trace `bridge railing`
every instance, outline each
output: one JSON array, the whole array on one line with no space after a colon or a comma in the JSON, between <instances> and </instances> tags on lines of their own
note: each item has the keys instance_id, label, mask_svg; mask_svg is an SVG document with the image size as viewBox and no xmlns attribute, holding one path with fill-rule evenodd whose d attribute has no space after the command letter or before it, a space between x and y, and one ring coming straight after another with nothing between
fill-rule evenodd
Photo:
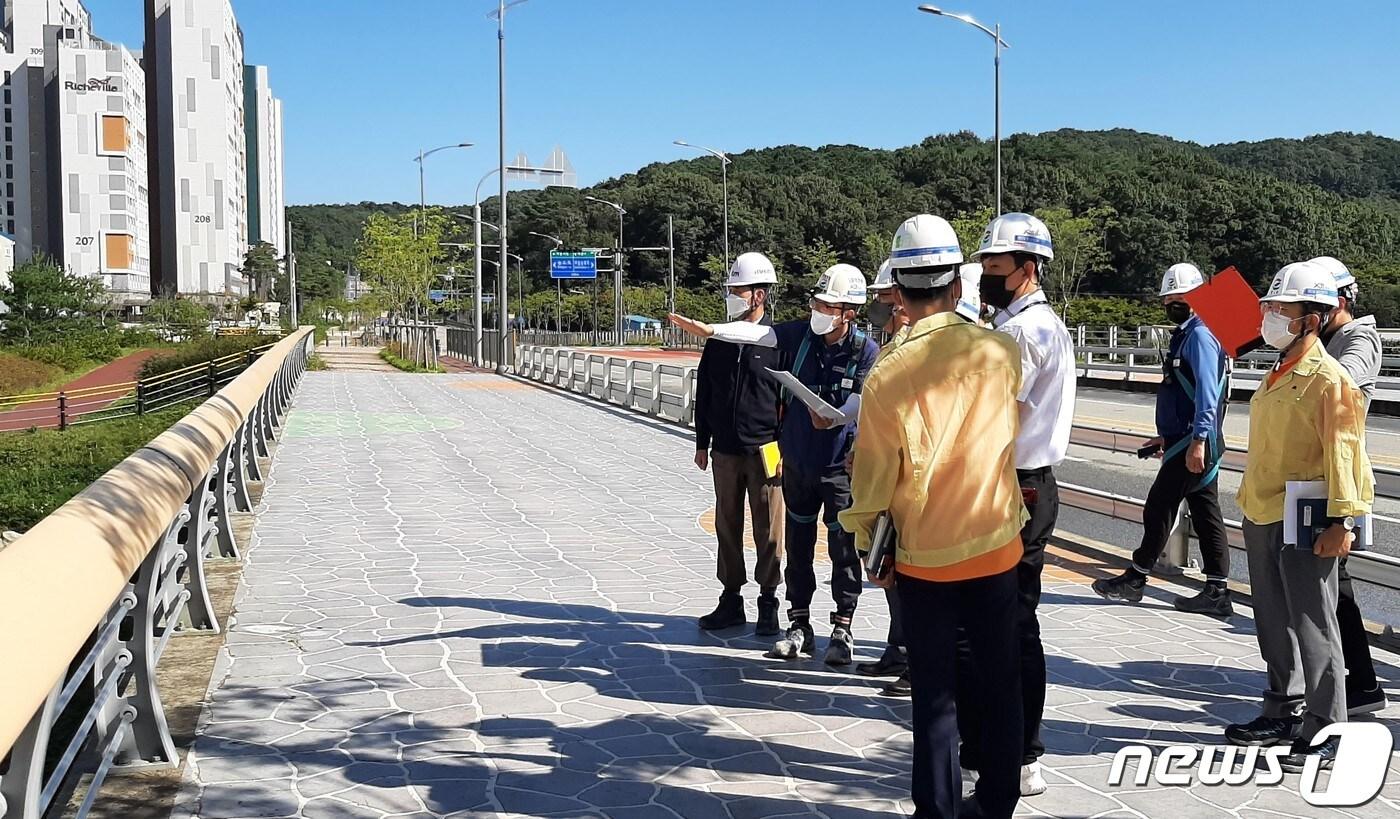
<instances>
[{"instance_id":1,"label":"bridge railing","mask_svg":"<svg viewBox=\"0 0 1400 819\"><path fill-rule=\"evenodd\" d=\"M630 360L600 353L526 345L521 347L517 375L596 398L678 424L694 425L695 367ZM1061 502L1071 507L1140 525L1144 500L1097 488L1061 483ZM1350 558L1348 568L1355 579L1389 589L1400 590L1400 558L1374 552L1356 552ZM1073 444L1114 452L1135 454L1144 437L1142 433L1076 424L1072 431ZM1184 503L1161 566L1167 570L1188 566L1190 540L1195 536ZM1400 470L1375 467L1376 493L1381 498L1400 499ZM1227 452L1221 468L1234 471L1243 471L1245 450L1231 446ZM578 365L595 374L589 382L549 376L555 372L572 372ZM1227 521L1232 546L1243 551L1244 545L1240 521ZM626 387L613 386L618 373L626 373ZM546 362L555 362L553 371Z\"/></svg>"},{"instance_id":2,"label":"bridge railing","mask_svg":"<svg viewBox=\"0 0 1400 819\"><path fill-rule=\"evenodd\" d=\"M218 632L220 627L205 583L206 560L238 557L231 513L253 511L248 482L263 479L258 457L269 457L269 442L278 434L314 343L313 328L304 328L284 338L184 418L130 456L0 552L0 692L0 815L7 819L37 819L68 801L82 773L93 774L76 816L86 816L105 777L114 769L174 765L178 761L155 679L156 667L173 636L184 631Z\"/></svg>"}]
</instances>

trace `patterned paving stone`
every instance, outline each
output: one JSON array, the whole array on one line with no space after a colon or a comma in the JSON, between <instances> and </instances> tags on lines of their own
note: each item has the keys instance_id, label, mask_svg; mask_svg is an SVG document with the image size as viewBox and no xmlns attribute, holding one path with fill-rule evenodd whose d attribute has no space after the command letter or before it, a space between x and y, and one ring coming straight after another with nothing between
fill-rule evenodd
<instances>
[{"instance_id":1,"label":"patterned paving stone","mask_svg":"<svg viewBox=\"0 0 1400 819\"><path fill-rule=\"evenodd\" d=\"M177 817L372 817L567 816L722 818L800 816L860 819L908 813L909 705L877 694L879 684L808 660L787 665L761 657L766 644L744 629L706 635L693 623L715 600L713 539L700 525L713 503L710 476L693 469L690 434L631 415L486 375L408 376L337 372L306 375L267 486L229 635L189 763ZM1152 600L1136 608L1103 605L1070 566L1050 572L1041 612L1051 678L1045 725L1049 793L1022 802L1017 815L1066 817L1387 816L1400 809L1400 762L1379 801L1330 814L1304 804L1293 776L1276 788L1109 786L1112 757L1124 745L1215 744L1225 723L1254 716L1263 674L1248 617L1228 623L1180 616L1169 608L1170 584L1154 584ZM882 594L867 589L854 627L860 654L878 654L888 622ZM1383 675L1395 691L1400 661L1382 653ZM824 619L829 602L819 593L813 618ZM1393 728L1400 720L1400 706L1380 715Z\"/></svg>"}]
</instances>

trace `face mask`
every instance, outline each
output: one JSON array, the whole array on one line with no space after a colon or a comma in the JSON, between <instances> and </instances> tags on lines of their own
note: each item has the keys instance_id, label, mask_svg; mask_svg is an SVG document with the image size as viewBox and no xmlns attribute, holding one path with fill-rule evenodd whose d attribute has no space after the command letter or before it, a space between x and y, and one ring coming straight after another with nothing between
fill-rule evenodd
<instances>
[{"instance_id":1,"label":"face mask","mask_svg":"<svg viewBox=\"0 0 1400 819\"><path fill-rule=\"evenodd\" d=\"M727 316L732 319L741 317L753 307L747 298L730 293L726 296L725 301Z\"/></svg>"},{"instance_id":2,"label":"face mask","mask_svg":"<svg viewBox=\"0 0 1400 819\"><path fill-rule=\"evenodd\" d=\"M1180 325L1186 322L1192 314L1190 306L1183 302L1174 302L1167 304L1164 308L1169 321L1176 325Z\"/></svg>"},{"instance_id":3,"label":"face mask","mask_svg":"<svg viewBox=\"0 0 1400 819\"><path fill-rule=\"evenodd\" d=\"M1283 350L1289 347L1299 335L1291 331L1290 328L1294 320L1278 313L1266 313L1263 318L1261 329L1261 335L1268 345L1279 350Z\"/></svg>"},{"instance_id":4,"label":"face mask","mask_svg":"<svg viewBox=\"0 0 1400 819\"><path fill-rule=\"evenodd\" d=\"M882 301L876 300L869 305L868 312L869 318L872 326L878 329L883 329L889 325L894 315L894 305L886 303Z\"/></svg>"},{"instance_id":5,"label":"face mask","mask_svg":"<svg viewBox=\"0 0 1400 819\"><path fill-rule=\"evenodd\" d=\"M987 304L999 309L1007 309L1013 301L1013 294L1007 287L1008 277L997 276L984 273L980 279L980 294L983 301Z\"/></svg>"},{"instance_id":6,"label":"face mask","mask_svg":"<svg viewBox=\"0 0 1400 819\"><path fill-rule=\"evenodd\" d=\"M823 336L835 330L837 325L837 317L813 310L809 321L809 325L813 333Z\"/></svg>"}]
</instances>

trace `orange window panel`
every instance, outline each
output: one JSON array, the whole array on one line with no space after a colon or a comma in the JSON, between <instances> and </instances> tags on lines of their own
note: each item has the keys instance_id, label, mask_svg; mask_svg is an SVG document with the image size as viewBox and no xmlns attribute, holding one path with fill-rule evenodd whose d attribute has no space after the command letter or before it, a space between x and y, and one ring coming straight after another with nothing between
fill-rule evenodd
<instances>
[{"instance_id":1,"label":"orange window panel","mask_svg":"<svg viewBox=\"0 0 1400 819\"><path fill-rule=\"evenodd\" d=\"M133 236L124 234L107 234L105 238L105 268L113 270L123 270L130 269L132 265L133 247Z\"/></svg>"},{"instance_id":2,"label":"orange window panel","mask_svg":"<svg viewBox=\"0 0 1400 819\"><path fill-rule=\"evenodd\" d=\"M101 129L102 151L108 153L124 153L128 150L127 129L126 117L113 115L102 115L101 120Z\"/></svg>"}]
</instances>

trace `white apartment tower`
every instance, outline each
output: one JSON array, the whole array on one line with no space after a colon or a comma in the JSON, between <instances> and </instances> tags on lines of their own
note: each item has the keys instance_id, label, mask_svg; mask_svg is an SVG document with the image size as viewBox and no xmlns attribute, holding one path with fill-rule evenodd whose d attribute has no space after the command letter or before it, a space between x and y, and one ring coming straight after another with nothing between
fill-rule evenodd
<instances>
[{"instance_id":1,"label":"white apartment tower","mask_svg":"<svg viewBox=\"0 0 1400 819\"><path fill-rule=\"evenodd\" d=\"M247 294L247 283L240 271L248 244L248 215L243 38L229 0L147 0L145 64L147 75L152 174L151 207L153 273L158 290L212 299L235 299Z\"/></svg>"},{"instance_id":2,"label":"white apartment tower","mask_svg":"<svg viewBox=\"0 0 1400 819\"><path fill-rule=\"evenodd\" d=\"M51 206L48 201L47 152L50 131L44 73L45 27L58 26L66 37L74 38L91 34L91 16L81 0L0 0L3 17L0 27L0 71L3 120L0 143L0 231L14 238L16 261L26 261L39 251L54 252L49 235Z\"/></svg>"},{"instance_id":3,"label":"white apartment tower","mask_svg":"<svg viewBox=\"0 0 1400 819\"><path fill-rule=\"evenodd\" d=\"M265 242L275 247L278 259L284 258L287 253L285 204L283 174L283 137L282 102L274 96L270 87L267 67L248 65L245 74L245 118L247 147L248 213L248 240L250 244Z\"/></svg>"},{"instance_id":4,"label":"white apartment tower","mask_svg":"<svg viewBox=\"0 0 1400 819\"><path fill-rule=\"evenodd\" d=\"M148 303L151 293L145 77L137 58L125 48L64 27L50 26L44 62L48 99L48 252L73 273L100 278L110 294L124 304Z\"/></svg>"}]
</instances>

